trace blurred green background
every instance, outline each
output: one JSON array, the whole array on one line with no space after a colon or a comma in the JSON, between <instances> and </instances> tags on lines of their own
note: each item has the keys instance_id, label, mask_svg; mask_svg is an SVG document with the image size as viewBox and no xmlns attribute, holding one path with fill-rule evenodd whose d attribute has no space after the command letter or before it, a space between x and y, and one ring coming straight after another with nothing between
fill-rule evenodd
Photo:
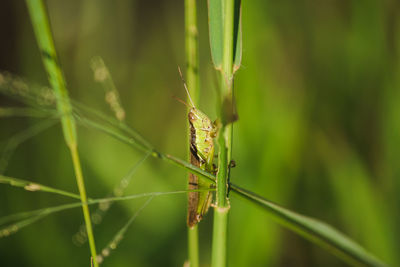
<instances>
[{"instance_id":1,"label":"blurred green background","mask_svg":"<svg viewBox=\"0 0 400 267\"><path fill-rule=\"evenodd\" d=\"M234 83L240 121L235 124L233 157L238 165L232 172L232 180L238 184L298 212L324 220L345 233L392 266L400 266L400 163L400 57L400 3L394 0L336 1L265 1L243 1L243 61ZM184 66L184 24L183 1L66 1L54 0L47 3L57 50L72 98L90 107L110 114L101 86L94 81L90 61L95 55L103 58L119 91L127 116L127 123L163 152L185 158L187 153L186 140L186 109L170 96L185 97L176 65ZM228 246L228 266L346 266L327 252L277 225L266 212L232 194ZM103 266L181 266L187 257L186 195L156 197L136 219L117 248L104 261ZM89 266L89 245L76 246L72 240L83 221L81 209L74 209L52 215L11 236L0 239L0 266ZM21 144L12 156L4 174L71 191L77 192L70 155L64 143L60 126L56 125ZM0 5L0 69L25 78L28 83L48 85L24 1L3 1ZM95 130L79 127L79 144L88 194L92 197L106 197L143 154ZM178 190L186 188L186 171L149 157L136 173L124 194ZM215 119L215 92L216 76L210 59L206 1L198 1L200 55L201 109ZM32 193L5 185L0 185L0 216L70 202L68 198L44 193ZM113 236L145 201L141 199L116 203L94 230L98 251L105 247ZM36 119L18 118L0 118L1 150L18 133L40 122ZM210 259L212 216L210 211L200 226L201 263L206 267ZM0 106L17 106L18 102L0 95Z\"/></svg>"}]
</instances>

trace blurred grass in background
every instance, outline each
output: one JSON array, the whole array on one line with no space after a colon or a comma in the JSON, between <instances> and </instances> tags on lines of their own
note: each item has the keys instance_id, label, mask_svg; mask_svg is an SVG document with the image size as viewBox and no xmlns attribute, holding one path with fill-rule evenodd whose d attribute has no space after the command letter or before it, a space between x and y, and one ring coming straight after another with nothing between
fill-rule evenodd
<instances>
[{"instance_id":1,"label":"blurred grass in background","mask_svg":"<svg viewBox=\"0 0 400 267\"><path fill-rule=\"evenodd\" d=\"M400 89L400 5L395 1L347 1L255 1L243 3L243 65L236 77L235 91L240 119L235 126L233 157L238 165L232 172L233 181L291 209L329 222L393 266L399 265L400 207L400 121L399 117ZM184 64L183 1L114 1L48 1L48 9L60 61L64 71L71 97L95 109L109 112L101 86L94 81L90 61L95 55L103 58L119 91L127 115L126 122L162 151L185 158L186 109L170 96L177 95L184 99L184 92L175 66ZM229 231L228 266L342 266L341 262L328 253L278 226L261 209L232 196ZM180 266L186 258L186 196L156 197L136 219L118 248L105 261L104 266ZM80 209L75 209L51 216L9 237L0 239L1 266L81 266L88 261L88 246L76 247L71 240L83 221ZM11 158L6 174L71 191L77 192L71 161L58 124L19 146ZM0 68L26 78L29 83L48 85L24 1L5 1L0 8ZM92 197L105 197L143 154L91 129L79 127L79 144L88 194ZM186 188L186 172L154 159L147 159L134 176L126 194L172 190ZM206 1L199 1L200 74L202 89L200 109L214 118L216 76L212 66L208 44ZM7 186L0 186L0 216L17 212L70 202L60 196L42 193L31 193ZM114 205L101 224L94 227L99 252L145 200L134 200ZM35 124L40 120L21 118L1 118L0 123L1 148L17 133ZM200 226L201 263L209 262L211 243L211 212ZM0 106L15 106L17 102L1 96Z\"/></svg>"}]
</instances>

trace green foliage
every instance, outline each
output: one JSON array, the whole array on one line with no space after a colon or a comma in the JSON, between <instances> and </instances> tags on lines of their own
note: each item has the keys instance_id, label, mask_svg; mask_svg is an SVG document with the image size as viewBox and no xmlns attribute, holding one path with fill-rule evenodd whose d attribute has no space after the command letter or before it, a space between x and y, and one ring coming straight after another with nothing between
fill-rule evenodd
<instances>
[{"instance_id":1,"label":"green foliage","mask_svg":"<svg viewBox=\"0 0 400 267\"><path fill-rule=\"evenodd\" d=\"M209 34L211 55L215 68L221 70L222 66L224 49L224 39L223 35L224 31L224 22L223 20L224 16L223 11L224 1L216 0L208 0L208 12ZM238 70L240 66L242 58L242 43L241 10L241 6L240 1L235 1L234 20L234 50L233 57L234 71Z\"/></svg>"},{"instance_id":2,"label":"green foliage","mask_svg":"<svg viewBox=\"0 0 400 267\"><path fill-rule=\"evenodd\" d=\"M354 2L347 4L330 2L323 5L307 5L282 1L258 1L246 5L243 11L243 67L236 77L235 88L240 119L235 126L233 158L238 166L232 170L231 180L280 204L274 207L278 217L291 216L280 223L300 226L312 240L323 237L342 251L347 239L319 222L297 215L301 212L326 221L361 244L370 254L351 242L345 249L351 258L372 265L377 263L371 254L393 266L399 265L398 216L399 190L399 122L398 118L399 84L398 40L400 22L392 6L369 0L362 3ZM132 164L143 157L142 151L162 160L147 159L126 189L126 194L154 191L165 192L186 188L186 172L164 163L169 162L215 179L183 161L188 147L184 144L186 115L181 106L170 100L172 94L184 95L175 69L183 59L182 17L176 16L179 6L169 2L162 11L132 2L106 3L60 3L49 1L49 7L56 44L72 96L78 101L71 101L78 128L83 170L86 176L90 197L107 195ZM26 186L26 181L10 180L10 176L31 179L33 184L49 185L71 191L76 188L67 152L56 127L37 127L34 134L28 129L46 119L53 120L60 115L48 106L22 108L11 99L2 99L1 136L2 144L8 146L5 183ZM228 229L228 266L285 266L299 264L310 266L342 266L342 262L281 228L262 210L239 200L232 193ZM185 231L185 196L179 197L167 196L161 202L154 198L131 225L117 251L103 263L112 266L178 266L186 259L186 245L182 235ZM78 266L88 261L88 249L76 247L70 243L82 220L81 213L67 211L44 219L37 214L22 218L20 226L31 226L0 240L0 249L6 252L1 262L10 265L42 266L52 262ZM45 85L45 75L40 66L40 54L35 46L25 8L13 3L16 12L11 12L7 19L19 33L3 40L4 68ZM102 92L94 81L88 62L95 55L101 55L110 69L127 116L125 122L98 115L98 110L109 111ZM55 198L54 194L31 193L1 184L0 193L4 201L1 217L23 210L34 210L43 206L64 204L64 198ZM134 201L117 204L94 230L100 247L105 247L116 233L143 204ZM214 106L208 47L205 24L199 24L200 63L199 74L203 76L200 108L210 115ZM200 231L200 255L210 255L210 216L207 216ZM56 244L52 253L40 246L37 240ZM199 4L199 21L206 21L206 6ZM150 141L146 143L126 125L133 125ZM155 27L141 26L164 17L166 22ZM15 135L18 142L6 145ZM20 44L11 51L7 47L16 43ZM300 212L293 214L281 206ZM142 245L151 241L151 249ZM262 207L272 207L269 201ZM158 150L180 157L173 157Z\"/></svg>"}]
</instances>

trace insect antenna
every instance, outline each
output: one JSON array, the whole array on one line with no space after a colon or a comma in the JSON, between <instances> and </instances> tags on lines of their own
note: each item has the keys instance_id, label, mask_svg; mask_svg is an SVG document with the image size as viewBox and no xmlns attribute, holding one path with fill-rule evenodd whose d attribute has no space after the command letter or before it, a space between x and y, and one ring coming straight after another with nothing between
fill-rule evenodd
<instances>
[{"instance_id":1,"label":"insect antenna","mask_svg":"<svg viewBox=\"0 0 400 267\"><path fill-rule=\"evenodd\" d=\"M184 79L180 68L178 65L178 70L182 81L184 85L184 87L187 93L189 99L192 105L192 107L195 107L194 103L191 98L189 91L187 87L186 81Z\"/></svg>"},{"instance_id":2,"label":"insect antenna","mask_svg":"<svg viewBox=\"0 0 400 267\"><path fill-rule=\"evenodd\" d=\"M174 95L171 97L173 98L186 106L190 109L191 108L193 107L191 106L183 100L178 97Z\"/></svg>"}]
</instances>

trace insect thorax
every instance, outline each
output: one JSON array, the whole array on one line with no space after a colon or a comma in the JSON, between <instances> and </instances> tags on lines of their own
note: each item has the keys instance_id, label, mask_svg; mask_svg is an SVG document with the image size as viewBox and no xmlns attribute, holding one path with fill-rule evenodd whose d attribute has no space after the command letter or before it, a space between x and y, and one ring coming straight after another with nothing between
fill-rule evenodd
<instances>
[{"instance_id":1,"label":"insect thorax","mask_svg":"<svg viewBox=\"0 0 400 267\"><path fill-rule=\"evenodd\" d=\"M214 151L214 145L213 138L215 134L215 127L213 123L205 114L198 110L193 107L189 112L188 117L191 129L191 148L193 152L195 152L200 161L207 164L212 164L212 162Z\"/></svg>"}]
</instances>

